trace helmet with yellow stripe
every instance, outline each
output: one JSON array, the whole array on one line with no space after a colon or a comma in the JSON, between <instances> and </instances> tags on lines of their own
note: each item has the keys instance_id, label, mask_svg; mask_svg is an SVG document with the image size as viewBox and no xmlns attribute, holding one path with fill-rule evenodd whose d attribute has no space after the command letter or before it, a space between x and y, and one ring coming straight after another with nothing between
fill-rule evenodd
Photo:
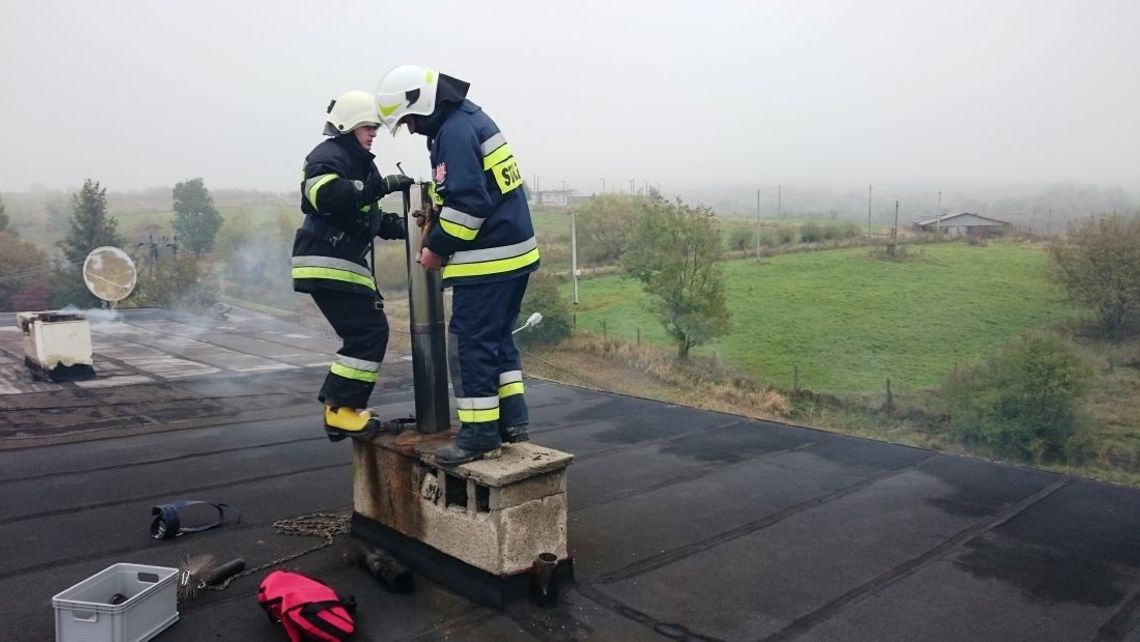
<instances>
[{"instance_id":1,"label":"helmet with yellow stripe","mask_svg":"<svg viewBox=\"0 0 1140 642\"><path fill-rule=\"evenodd\" d=\"M374 99L367 91L348 91L329 103L324 133L328 136L337 136L348 133L359 127L367 125L374 126L380 126L380 121Z\"/></svg>"},{"instance_id":2,"label":"helmet with yellow stripe","mask_svg":"<svg viewBox=\"0 0 1140 642\"><path fill-rule=\"evenodd\" d=\"M465 97L469 87L468 83L430 69L414 65L404 65L395 68L386 73L378 85L375 96L378 113L384 126L394 135L408 117L428 117L435 113L437 108L444 104L461 102Z\"/></svg>"},{"instance_id":3,"label":"helmet with yellow stripe","mask_svg":"<svg viewBox=\"0 0 1140 642\"><path fill-rule=\"evenodd\" d=\"M413 65L404 65L395 68L386 73L378 85L375 96L378 112L384 126L394 135L402 120L409 115L429 116L434 112L439 79L439 75L436 71Z\"/></svg>"}]
</instances>

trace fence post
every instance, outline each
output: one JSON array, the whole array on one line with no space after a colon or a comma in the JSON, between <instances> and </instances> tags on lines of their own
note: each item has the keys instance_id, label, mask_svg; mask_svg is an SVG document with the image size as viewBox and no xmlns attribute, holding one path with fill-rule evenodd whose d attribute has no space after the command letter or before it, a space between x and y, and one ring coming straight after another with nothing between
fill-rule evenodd
<instances>
[{"instance_id":1,"label":"fence post","mask_svg":"<svg viewBox=\"0 0 1140 642\"><path fill-rule=\"evenodd\" d=\"M603 338L603 342L607 341L607 330L606 321L603 320L602 322Z\"/></svg>"},{"instance_id":2,"label":"fence post","mask_svg":"<svg viewBox=\"0 0 1140 642\"><path fill-rule=\"evenodd\" d=\"M799 380L798 369L798 365L794 365L793 392L798 392L799 385L798 384Z\"/></svg>"},{"instance_id":3,"label":"fence post","mask_svg":"<svg viewBox=\"0 0 1140 642\"><path fill-rule=\"evenodd\" d=\"M886 382L886 395L885 410L889 412L893 411L893 398L891 386L891 379L887 377Z\"/></svg>"},{"instance_id":4,"label":"fence post","mask_svg":"<svg viewBox=\"0 0 1140 642\"><path fill-rule=\"evenodd\" d=\"M636 329L636 345L640 347L640 329L638 326Z\"/></svg>"}]
</instances>

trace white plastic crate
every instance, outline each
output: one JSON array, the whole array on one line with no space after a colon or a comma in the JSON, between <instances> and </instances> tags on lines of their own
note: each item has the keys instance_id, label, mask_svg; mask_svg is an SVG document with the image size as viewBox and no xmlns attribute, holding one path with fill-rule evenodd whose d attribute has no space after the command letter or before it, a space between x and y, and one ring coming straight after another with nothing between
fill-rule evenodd
<instances>
[{"instance_id":1,"label":"white plastic crate","mask_svg":"<svg viewBox=\"0 0 1140 642\"><path fill-rule=\"evenodd\" d=\"M178 620L176 585L179 569L126 563L117 563L54 596L51 601L55 612L56 642L142 642L151 639Z\"/></svg>"}]
</instances>

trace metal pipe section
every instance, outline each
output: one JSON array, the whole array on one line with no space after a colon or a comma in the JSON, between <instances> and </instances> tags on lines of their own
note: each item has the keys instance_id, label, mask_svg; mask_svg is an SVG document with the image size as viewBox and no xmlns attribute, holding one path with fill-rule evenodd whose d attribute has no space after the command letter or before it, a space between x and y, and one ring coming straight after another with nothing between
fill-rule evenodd
<instances>
[{"instance_id":1,"label":"metal pipe section","mask_svg":"<svg viewBox=\"0 0 1140 642\"><path fill-rule=\"evenodd\" d=\"M557 556L552 553L545 552L539 554L535 559L531 567L532 579L532 593L537 605L544 608L554 607L558 601L559 587L554 575L557 568Z\"/></svg>"},{"instance_id":2,"label":"metal pipe section","mask_svg":"<svg viewBox=\"0 0 1140 642\"><path fill-rule=\"evenodd\" d=\"M406 244L409 281L409 311L412 351L415 404L418 431L431 434L447 431L450 427L445 320L440 271L430 272L422 269L418 261L422 232L409 213L415 200L415 209L431 205L427 183L421 183L418 190L412 189L404 194L404 214L407 231Z\"/></svg>"}]
</instances>

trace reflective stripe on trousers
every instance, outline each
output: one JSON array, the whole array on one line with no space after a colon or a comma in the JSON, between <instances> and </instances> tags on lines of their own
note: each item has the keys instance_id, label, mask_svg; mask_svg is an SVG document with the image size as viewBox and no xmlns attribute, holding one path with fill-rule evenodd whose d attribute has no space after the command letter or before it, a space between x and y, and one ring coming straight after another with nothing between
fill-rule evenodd
<instances>
[{"instance_id":1,"label":"reflective stripe on trousers","mask_svg":"<svg viewBox=\"0 0 1140 642\"><path fill-rule=\"evenodd\" d=\"M462 426L456 442L460 447L485 451L499 444L499 425L526 425L528 418L522 386L521 363L511 332L517 319L528 279L528 274L518 278L500 282L459 286L453 289L452 317L449 326L449 364ZM511 394L500 396L503 382Z\"/></svg>"},{"instance_id":2,"label":"reflective stripe on trousers","mask_svg":"<svg viewBox=\"0 0 1140 642\"><path fill-rule=\"evenodd\" d=\"M311 293L314 301L344 343L335 355L318 396L319 400L331 406L359 409L366 408L379 373L386 349L389 333L388 321L382 307L377 305L377 295L356 294L333 291L319 291Z\"/></svg>"}]
</instances>

